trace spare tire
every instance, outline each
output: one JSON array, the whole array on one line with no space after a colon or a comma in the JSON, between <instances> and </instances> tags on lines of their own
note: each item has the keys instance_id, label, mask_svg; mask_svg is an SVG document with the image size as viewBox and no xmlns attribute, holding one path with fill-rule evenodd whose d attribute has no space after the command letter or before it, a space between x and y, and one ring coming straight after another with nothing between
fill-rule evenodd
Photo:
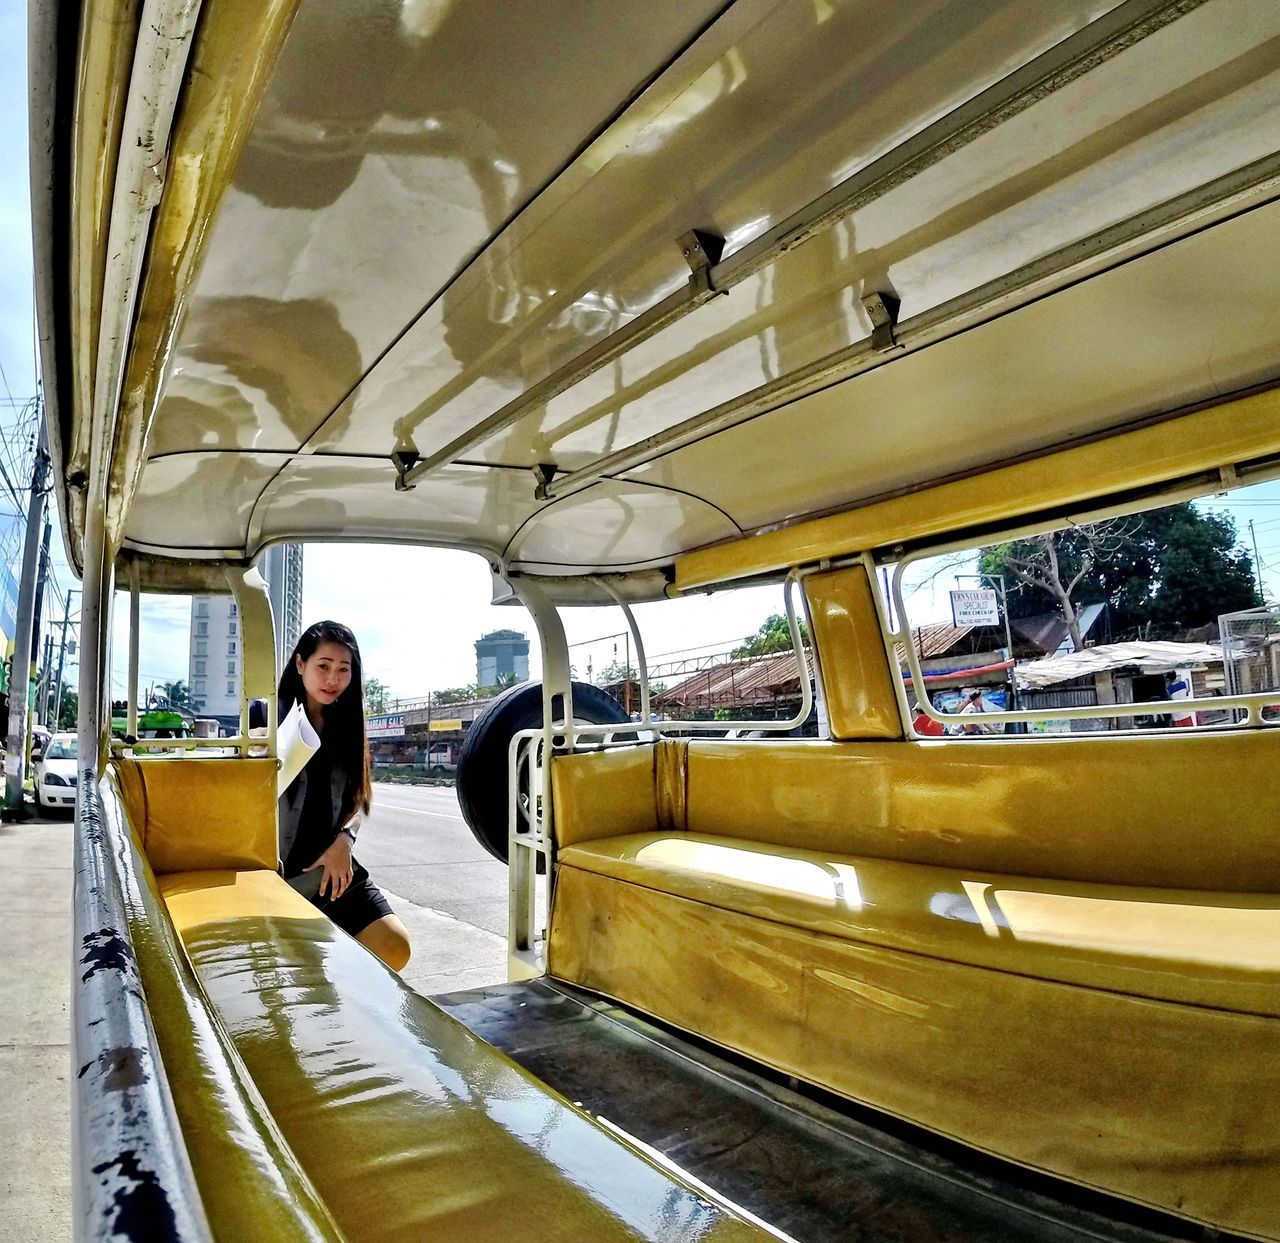
<instances>
[{"instance_id":1,"label":"spare tire","mask_svg":"<svg viewBox=\"0 0 1280 1243\"><path fill-rule=\"evenodd\" d=\"M508 861L508 758L511 739L519 731L543 725L542 683L538 681L515 685L494 698L477 716L465 735L457 763L456 786L461 812L477 841L498 860ZM606 692L588 683L572 683L573 717L580 724L627 724L630 719L621 704Z\"/></svg>"}]
</instances>

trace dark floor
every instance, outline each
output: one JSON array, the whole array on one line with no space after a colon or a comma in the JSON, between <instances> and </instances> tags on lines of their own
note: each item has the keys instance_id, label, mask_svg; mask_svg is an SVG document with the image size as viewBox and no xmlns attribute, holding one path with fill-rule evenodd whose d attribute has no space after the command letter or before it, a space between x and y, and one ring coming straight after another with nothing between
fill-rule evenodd
<instances>
[{"instance_id":1,"label":"dark floor","mask_svg":"<svg viewBox=\"0 0 1280 1243\"><path fill-rule=\"evenodd\" d=\"M1012 1240L1111 1240L1128 1243L1203 1237L1197 1228L1102 1197L1089 1195L988 1158L891 1119L815 1094L808 1096L577 990L542 980L437 996L435 1000L465 1024L571 1100L662 1154L710 1188L801 1243L835 1240L882 1243L1004 1243Z\"/></svg>"}]
</instances>

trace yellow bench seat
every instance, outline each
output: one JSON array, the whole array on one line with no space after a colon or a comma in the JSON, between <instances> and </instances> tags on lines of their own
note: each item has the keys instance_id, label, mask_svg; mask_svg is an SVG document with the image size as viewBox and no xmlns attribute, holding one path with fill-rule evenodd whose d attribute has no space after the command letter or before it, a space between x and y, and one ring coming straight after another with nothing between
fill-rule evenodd
<instances>
[{"instance_id":1,"label":"yellow bench seat","mask_svg":"<svg viewBox=\"0 0 1280 1243\"><path fill-rule=\"evenodd\" d=\"M1280 1241L1280 1120L1260 1103L1280 1092L1280 784L1274 781L1280 730L1187 738L799 741L677 740L556 757L552 766L556 871L548 950L548 971L790 1075L1003 1158L1224 1231Z\"/></svg>"},{"instance_id":2,"label":"yellow bench seat","mask_svg":"<svg viewBox=\"0 0 1280 1243\"><path fill-rule=\"evenodd\" d=\"M542 1084L402 982L273 873L262 870L171 873L159 879L160 889L195 970L275 1121L334 1218L352 1243L364 1240L503 1241L531 1231L543 1240L703 1240L715 1243L771 1237L764 1230L700 1195Z\"/></svg>"}]
</instances>

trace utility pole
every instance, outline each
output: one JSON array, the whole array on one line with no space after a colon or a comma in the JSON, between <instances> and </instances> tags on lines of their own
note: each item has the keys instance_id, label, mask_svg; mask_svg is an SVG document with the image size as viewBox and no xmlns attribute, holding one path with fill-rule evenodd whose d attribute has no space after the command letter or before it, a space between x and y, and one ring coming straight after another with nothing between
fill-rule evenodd
<instances>
[{"instance_id":1,"label":"utility pole","mask_svg":"<svg viewBox=\"0 0 1280 1243\"><path fill-rule=\"evenodd\" d=\"M51 699L52 679L52 660L53 636L51 632L45 635L44 655L41 664L40 689L38 697L38 718L48 723Z\"/></svg>"},{"instance_id":2,"label":"utility pole","mask_svg":"<svg viewBox=\"0 0 1280 1243\"><path fill-rule=\"evenodd\" d=\"M66 595L63 619L60 624L61 633L60 637L57 670L55 681L56 687L52 711L52 727L55 733L59 729L65 658L67 646L67 631L70 620L71 597L79 589L69 589Z\"/></svg>"},{"instance_id":3,"label":"utility pole","mask_svg":"<svg viewBox=\"0 0 1280 1243\"><path fill-rule=\"evenodd\" d=\"M9 729L7 742L5 814L10 818L25 818L24 789L28 724L28 700L34 624L38 592L42 590L40 556L42 529L45 524L47 501L45 481L49 461L43 410L38 415L39 429L32 475L22 573L20 584L12 669L9 690Z\"/></svg>"},{"instance_id":4,"label":"utility pole","mask_svg":"<svg viewBox=\"0 0 1280 1243\"><path fill-rule=\"evenodd\" d=\"M31 649L30 653L32 662L36 662L38 655L38 647L41 624L44 593L50 569L49 551L51 536L51 523L48 513L46 500L44 523L44 529L36 581L32 628Z\"/></svg>"},{"instance_id":5,"label":"utility pole","mask_svg":"<svg viewBox=\"0 0 1280 1243\"><path fill-rule=\"evenodd\" d=\"M1248 523L1254 551L1254 567L1259 599L1265 604L1266 596L1263 581L1261 559L1259 555L1254 520L1250 519Z\"/></svg>"}]
</instances>

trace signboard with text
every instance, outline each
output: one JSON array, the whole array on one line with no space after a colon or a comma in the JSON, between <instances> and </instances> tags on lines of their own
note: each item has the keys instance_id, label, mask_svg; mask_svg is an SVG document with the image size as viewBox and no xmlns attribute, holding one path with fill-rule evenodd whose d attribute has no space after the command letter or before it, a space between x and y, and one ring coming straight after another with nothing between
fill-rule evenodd
<instances>
[{"instance_id":1,"label":"signboard with text","mask_svg":"<svg viewBox=\"0 0 1280 1243\"><path fill-rule=\"evenodd\" d=\"M954 623L957 627L998 625L1000 620L998 607L997 592L993 589L975 589L953 590L949 593Z\"/></svg>"},{"instance_id":2,"label":"signboard with text","mask_svg":"<svg viewBox=\"0 0 1280 1243\"><path fill-rule=\"evenodd\" d=\"M367 717L367 734L370 739L386 739L403 737L405 733L404 714L384 714Z\"/></svg>"}]
</instances>

